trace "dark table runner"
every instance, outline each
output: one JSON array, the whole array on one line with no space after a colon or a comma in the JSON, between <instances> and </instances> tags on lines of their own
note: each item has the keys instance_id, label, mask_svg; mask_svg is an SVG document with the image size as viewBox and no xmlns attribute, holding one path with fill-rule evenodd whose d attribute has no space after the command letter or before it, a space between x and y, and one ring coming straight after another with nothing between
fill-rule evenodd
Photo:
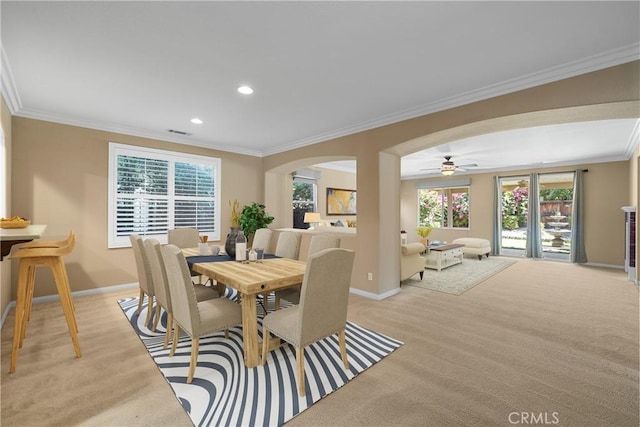
<instances>
[{"instance_id":1,"label":"dark table runner","mask_svg":"<svg viewBox=\"0 0 640 427\"><path fill-rule=\"evenodd\" d=\"M202 256L190 256L186 257L187 262L190 267L195 263L212 262L235 261L235 257L232 257L228 255L204 255ZM268 259L281 258L277 256L272 254L264 254L264 259Z\"/></svg>"}]
</instances>

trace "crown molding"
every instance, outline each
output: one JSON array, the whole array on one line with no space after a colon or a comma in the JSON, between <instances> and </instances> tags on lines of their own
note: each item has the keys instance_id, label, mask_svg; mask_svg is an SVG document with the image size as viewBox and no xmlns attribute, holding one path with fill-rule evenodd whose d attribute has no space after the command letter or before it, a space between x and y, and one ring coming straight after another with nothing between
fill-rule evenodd
<instances>
[{"instance_id":1,"label":"crown molding","mask_svg":"<svg viewBox=\"0 0 640 427\"><path fill-rule=\"evenodd\" d=\"M377 118L339 129L261 151L224 144L219 144L200 139L167 134L160 132L72 118L53 113L42 112L23 108L5 51L0 47L1 61L0 76L2 93L12 115L111 132L165 141L257 157L262 157L275 154L364 131L479 101L540 85L611 67L640 59L640 42L628 45L586 58L484 87L455 96ZM634 139L632 138L629 149L633 150ZM635 145L638 138L635 132Z\"/></svg>"},{"instance_id":2,"label":"crown molding","mask_svg":"<svg viewBox=\"0 0 640 427\"><path fill-rule=\"evenodd\" d=\"M347 127L301 140L290 144L278 146L264 152L263 155L270 155L290 150L360 132L445 110L545 84L619 65L640 59L640 43L634 43L629 45L576 61L568 62L564 64L481 88L452 97L426 104Z\"/></svg>"},{"instance_id":3,"label":"crown molding","mask_svg":"<svg viewBox=\"0 0 640 427\"><path fill-rule=\"evenodd\" d=\"M51 122L85 128L120 134L164 141L210 149L258 157L262 157L262 153L258 150L247 149L240 147L222 144L215 144L208 141L188 136L182 136L175 134L167 133L116 125L100 122L71 118L61 115L34 110L22 109L14 114L15 116Z\"/></svg>"},{"instance_id":4,"label":"crown molding","mask_svg":"<svg viewBox=\"0 0 640 427\"><path fill-rule=\"evenodd\" d=\"M12 115L19 111L22 107L21 101L13 77L7 56L3 47L0 45L0 86L3 96Z\"/></svg>"},{"instance_id":5,"label":"crown molding","mask_svg":"<svg viewBox=\"0 0 640 427\"><path fill-rule=\"evenodd\" d=\"M631 133L625 152L627 159L630 159L636 151L640 142L640 118L636 122L632 132Z\"/></svg>"}]
</instances>

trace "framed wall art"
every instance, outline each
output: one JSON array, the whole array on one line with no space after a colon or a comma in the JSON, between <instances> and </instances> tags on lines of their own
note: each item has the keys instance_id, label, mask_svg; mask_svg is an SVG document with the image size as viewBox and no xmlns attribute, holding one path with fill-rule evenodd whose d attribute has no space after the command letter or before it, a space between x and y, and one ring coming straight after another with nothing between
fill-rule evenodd
<instances>
[{"instance_id":1,"label":"framed wall art","mask_svg":"<svg viewBox=\"0 0 640 427\"><path fill-rule=\"evenodd\" d=\"M327 187L326 192L326 203L327 215L356 215L356 190L340 189Z\"/></svg>"}]
</instances>

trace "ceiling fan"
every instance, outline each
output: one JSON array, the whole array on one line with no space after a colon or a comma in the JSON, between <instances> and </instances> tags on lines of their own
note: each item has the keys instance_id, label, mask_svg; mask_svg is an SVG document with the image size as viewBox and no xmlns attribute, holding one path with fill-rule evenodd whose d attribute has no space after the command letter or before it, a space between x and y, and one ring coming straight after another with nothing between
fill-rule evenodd
<instances>
[{"instance_id":1,"label":"ceiling fan","mask_svg":"<svg viewBox=\"0 0 640 427\"><path fill-rule=\"evenodd\" d=\"M445 161L441 165L439 169L420 169L426 171L431 171L435 172L439 171L443 175L447 176L452 175L457 171L466 171L466 169L471 168L478 167L478 164L474 163L467 164L463 165L457 165L450 159L454 156L448 155L444 157Z\"/></svg>"}]
</instances>

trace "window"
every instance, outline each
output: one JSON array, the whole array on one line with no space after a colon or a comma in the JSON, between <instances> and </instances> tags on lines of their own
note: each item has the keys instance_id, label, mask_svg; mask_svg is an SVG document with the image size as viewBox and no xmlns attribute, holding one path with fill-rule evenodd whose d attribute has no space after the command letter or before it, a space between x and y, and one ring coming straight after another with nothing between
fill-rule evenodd
<instances>
[{"instance_id":1,"label":"window","mask_svg":"<svg viewBox=\"0 0 640 427\"><path fill-rule=\"evenodd\" d=\"M309 212L316 212L317 200L317 185L315 180L305 178L295 177L293 183L293 224L294 228L308 228L309 224L304 224L304 213Z\"/></svg>"},{"instance_id":2,"label":"window","mask_svg":"<svg viewBox=\"0 0 640 427\"><path fill-rule=\"evenodd\" d=\"M134 234L152 236L165 243L167 231L172 228L191 227L196 228L211 240L220 240L219 217L220 159L119 144L110 143L109 163L109 248L130 246L129 235Z\"/></svg>"},{"instance_id":3,"label":"window","mask_svg":"<svg viewBox=\"0 0 640 427\"><path fill-rule=\"evenodd\" d=\"M435 228L469 228L469 181L467 180L461 183L453 182L449 185L443 185L443 182L439 182L439 185L424 183L418 183L418 203L419 207L418 224L420 226L432 225Z\"/></svg>"}]
</instances>

